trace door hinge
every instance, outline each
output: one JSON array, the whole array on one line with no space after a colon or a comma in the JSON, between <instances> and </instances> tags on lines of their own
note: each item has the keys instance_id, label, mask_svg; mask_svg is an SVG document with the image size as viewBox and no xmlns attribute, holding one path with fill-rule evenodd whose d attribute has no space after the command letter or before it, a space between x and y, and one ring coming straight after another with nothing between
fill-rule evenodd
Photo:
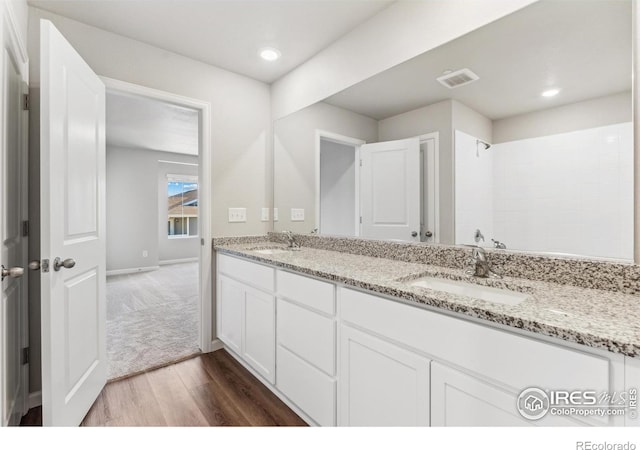
<instances>
[{"instance_id":1,"label":"door hinge","mask_svg":"<svg viewBox=\"0 0 640 450\"><path fill-rule=\"evenodd\" d=\"M29 94L24 94L23 97L23 110L29 111L30 109L30 99Z\"/></svg>"},{"instance_id":2,"label":"door hinge","mask_svg":"<svg viewBox=\"0 0 640 450\"><path fill-rule=\"evenodd\" d=\"M21 363L22 365L29 364L30 362L30 348L28 347L26 347L22 349L22 359Z\"/></svg>"},{"instance_id":3,"label":"door hinge","mask_svg":"<svg viewBox=\"0 0 640 450\"><path fill-rule=\"evenodd\" d=\"M201 238L201 245L204 246L205 245L205 241L204 238Z\"/></svg>"},{"instance_id":4,"label":"door hinge","mask_svg":"<svg viewBox=\"0 0 640 450\"><path fill-rule=\"evenodd\" d=\"M360 167L364 166L363 165L363 160L361 159L360 158L359 163Z\"/></svg>"},{"instance_id":5,"label":"door hinge","mask_svg":"<svg viewBox=\"0 0 640 450\"><path fill-rule=\"evenodd\" d=\"M362 224L362 216L360 216L359 219L359 223Z\"/></svg>"},{"instance_id":6,"label":"door hinge","mask_svg":"<svg viewBox=\"0 0 640 450\"><path fill-rule=\"evenodd\" d=\"M26 220L22 222L22 236L25 237L29 236L29 222L30 221Z\"/></svg>"}]
</instances>

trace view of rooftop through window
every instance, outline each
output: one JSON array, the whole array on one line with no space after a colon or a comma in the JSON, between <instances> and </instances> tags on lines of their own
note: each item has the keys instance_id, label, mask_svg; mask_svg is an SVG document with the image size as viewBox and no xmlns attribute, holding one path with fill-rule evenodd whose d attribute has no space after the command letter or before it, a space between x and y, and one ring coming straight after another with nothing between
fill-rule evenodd
<instances>
[{"instance_id":1,"label":"view of rooftop through window","mask_svg":"<svg viewBox=\"0 0 640 450\"><path fill-rule=\"evenodd\" d=\"M168 236L198 236L198 186L197 182L191 181L184 181L168 180Z\"/></svg>"}]
</instances>

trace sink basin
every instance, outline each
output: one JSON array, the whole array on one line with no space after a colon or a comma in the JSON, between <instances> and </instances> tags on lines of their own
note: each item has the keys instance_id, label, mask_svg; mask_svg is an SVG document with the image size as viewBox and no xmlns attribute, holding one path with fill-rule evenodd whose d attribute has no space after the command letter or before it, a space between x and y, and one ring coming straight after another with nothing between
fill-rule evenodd
<instances>
[{"instance_id":1,"label":"sink basin","mask_svg":"<svg viewBox=\"0 0 640 450\"><path fill-rule=\"evenodd\" d=\"M256 253L267 255L271 255L285 253L289 252L291 250L280 248L264 248L262 249L252 250Z\"/></svg>"},{"instance_id":2,"label":"sink basin","mask_svg":"<svg viewBox=\"0 0 640 450\"><path fill-rule=\"evenodd\" d=\"M432 277L425 277L409 282L410 285L449 293L457 295L461 295L490 302L508 305L516 305L529 298L528 294L513 291L505 289L479 285L462 281L443 279Z\"/></svg>"}]
</instances>

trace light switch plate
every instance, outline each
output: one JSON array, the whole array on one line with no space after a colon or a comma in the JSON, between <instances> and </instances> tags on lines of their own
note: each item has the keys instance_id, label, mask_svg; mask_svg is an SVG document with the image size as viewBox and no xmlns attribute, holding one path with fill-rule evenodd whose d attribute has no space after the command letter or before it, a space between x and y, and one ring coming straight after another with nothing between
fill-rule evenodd
<instances>
[{"instance_id":1,"label":"light switch plate","mask_svg":"<svg viewBox=\"0 0 640 450\"><path fill-rule=\"evenodd\" d=\"M301 208L291 208L291 221L304 221L305 219L305 210Z\"/></svg>"},{"instance_id":2,"label":"light switch plate","mask_svg":"<svg viewBox=\"0 0 640 450\"><path fill-rule=\"evenodd\" d=\"M233 223L246 222L246 208L229 208L228 211L228 219L229 223Z\"/></svg>"},{"instance_id":3,"label":"light switch plate","mask_svg":"<svg viewBox=\"0 0 640 450\"><path fill-rule=\"evenodd\" d=\"M262 208L261 213L261 219L264 223L264 221L269 221L269 208Z\"/></svg>"},{"instance_id":4,"label":"light switch plate","mask_svg":"<svg viewBox=\"0 0 640 450\"><path fill-rule=\"evenodd\" d=\"M278 208L273 208L273 218L274 222L279 220L278 215Z\"/></svg>"}]
</instances>

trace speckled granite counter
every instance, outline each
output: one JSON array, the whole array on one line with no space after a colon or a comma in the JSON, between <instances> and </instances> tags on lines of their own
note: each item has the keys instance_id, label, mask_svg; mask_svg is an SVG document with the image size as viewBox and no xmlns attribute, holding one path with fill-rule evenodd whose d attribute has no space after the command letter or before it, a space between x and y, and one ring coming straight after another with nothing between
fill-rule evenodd
<instances>
[{"instance_id":1,"label":"speckled granite counter","mask_svg":"<svg viewBox=\"0 0 640 450\"><path fill-rule=\"evenodd\" d=\"M508 277L500 279L472 279L465 276L462 270L431 265L304 247L297 251L290 251L269 255L257 253L255 249L268 248L277 248L279 244L255 237L250 239L233 239L215 240L214 245L216 250L223 253L239 256L328 280L448 311L497 323L633 357L640 358L640 296L618 292L584 288L547 282ZM529 298L515 306L483 301L410 285L407 280L429 275L444 278L464 280L495 287L507 287L512 290L530 294Z\"/></svg>"}]
</instances>

